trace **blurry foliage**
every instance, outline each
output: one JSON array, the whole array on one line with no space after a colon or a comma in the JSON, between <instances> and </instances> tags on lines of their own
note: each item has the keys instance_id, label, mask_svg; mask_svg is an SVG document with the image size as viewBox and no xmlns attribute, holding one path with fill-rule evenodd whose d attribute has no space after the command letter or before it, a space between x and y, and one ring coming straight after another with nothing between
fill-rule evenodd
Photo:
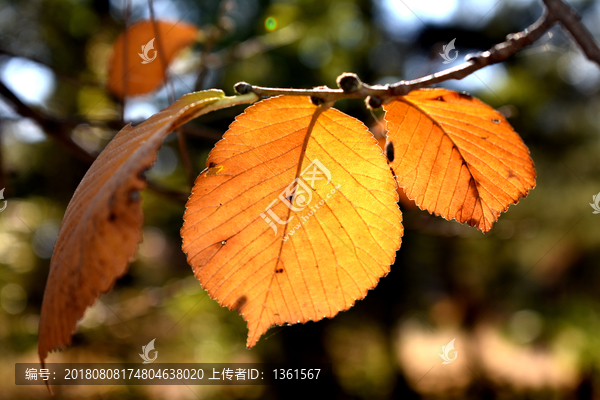
<instances>
[{"instance_id":1,"label":"blurry foliage","mask_svg":"<svg viewBox=\"0 0 600 400\"><path fill-rule=\"evenodd\" d=\"M391 274L353 308L334 319L302 326L275 328L250 352L244 348L246 328L241 318L208 298L192 275L179 246L183 205L150 191L144 192L145 240L128 274L85 315L71 348L50 356L49 362L138 361L138 350L155 336L161 362L332 362L338 379L323 386L323 396L366 398L434 397L479 398L599 398L600 394L600 223L588 204L600 188L600 73L557 26L548 35L506 63L444 86L468 91L504 111L530 148L538 173L537 188L517 206L512 206L488 235L417 210L403 210L406 235ZM482 50L534 21L542 7L535 1L486 2L489 13L471 11L476 1L458 0L452 16L437 22L405 12L416 30L401 33L406 20L389 23L393 1L280 0L236 0L223 10L217 1L154 0L156 16L163 19L184 19L207 32L221 25L223 33L212 52L230 49L252 38L280 31L293 24L301 35L291 43L210 69L201 87L222 88L231 95L234 82L247 81L258 85L288 87L333 86L336 75L350 70L372 83L411 79L446 68L438 54L442 45L455 37L460 61L468 51ZM39 398L47 395L44 387L14 387L14 362L36 362L37 325L51 250L66 205L88 167L29 121L19 119L9 104L0 101L1 169L0 187L6 187L7 209L0 214L0 383L7 398ZM19 87L6 72L15 55L33 59L52 78L44 83L49 96L27 103L59 118L81 118L81 124L71 135L86 150L98 153L115 133L105 122L119 120L120 106L103 88L111 43L124 27L123 0L0 0L0 79L17 93L42 87ZM215 141L207 133L223 133L239 108L206 116L189 124L196 133L186 138L195 168L200 171ZM170 188L187 191L187 181L174 137L169 137L149 178ZM191 388L199 398L276 398L293 396L287 388L198 386ZM186 386L117 386L105 398L196 398ZM177 96L194 90L204 44L199 44L181 60L183 72L172 79ZM167 90L126 102L125 119L136 123L167 105ZM600 39L600 3L591 1L574 1L589 29ZM75 386L55 389L60 398L101 398L111 387ZM359 101L344 101L336 106L373 126L376 122ZM458 362L442 366L438 353L455 336ZM135 0L130 21L149 17L147 1Z\"/></svg>"}]
</instances>

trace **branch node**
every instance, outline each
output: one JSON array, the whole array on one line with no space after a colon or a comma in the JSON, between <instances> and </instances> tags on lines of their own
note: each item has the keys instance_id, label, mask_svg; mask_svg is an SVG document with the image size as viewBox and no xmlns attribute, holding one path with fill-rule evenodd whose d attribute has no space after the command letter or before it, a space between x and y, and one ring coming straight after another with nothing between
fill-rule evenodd
<instances>
[{"instance_id":1,"label":"branch node","mask_svg":"<svg viewBox=\"0 0 600 400\"><path fill-rule=\"evenodd\" d=\"M337 77L336 81L339 88L343 90L346 93L353 93L359 90L363 85L361 81L358 76L354 73L344 73Z\"/></svg>"},{"instance_id":2,"label":"branch node","mask_svg":"<svg viewBox=\"0 0 600 400\"><path fill-rule=\"evenodd\" d=\"M244 95L252 92L253 90L253 86L245 82L239 82L234 85L234 90L239 94Z\"/></svg>"},{"instance_id":3,"label":"branch node","mask_svg":"<svg viewBox=\"0 0 600 400\"><path fill-rule=\"evenodd\" d=\"M324 103L325 103L325 100L321 98L314 96L310 96L311 103L315 105L315 106L319 106Z\"/></svg>"},{"instance_id":4,"label":"branch node","mask_svg":"<svg viewBox=\"0 0 600 400\"><path fill-rule=\"evenodd\" d=\"M368 96L365 100L366 104L369 109L377 109L381 107L383 103L383 99L377 96Z\"/></svg>"}]
</instances>

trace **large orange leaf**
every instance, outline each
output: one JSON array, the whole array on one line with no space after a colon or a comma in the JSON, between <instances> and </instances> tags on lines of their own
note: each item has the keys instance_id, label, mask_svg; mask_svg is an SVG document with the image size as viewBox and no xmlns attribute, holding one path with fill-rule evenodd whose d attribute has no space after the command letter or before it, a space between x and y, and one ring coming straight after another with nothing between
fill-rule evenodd
<instances>
[{"instance_id":1,"label":"large orange leaf","mask_svg":"<svg viewBox=\"0 0 600 400\"><path fill-rule=\"evenodd\" d=\"M156 21L157 31L152 21L143 21L131 25L126 31L120 34L113 46L109 67L109 78L106 86L111 92L120 97L147 93L159 87L165 78L167 66L180 51L194 43L200 32L196 26L180 22L174 23L162 21Z\"/></svg>"},{"instance_id":2,"label":"large orange leaf","mask_svg":"<svg viewBox=\"0 0 600 400\"><path fill-rule=\"evenodd\" d=\"M515 204L535 186L536 173L527 148L520 137L500 113L471 96L444 89L414 91L385 105L388 132L387 136L386 153L393 159L390 163L399 185L403 187L408 197L415 200L419 207L437 215L471 225L485 232L489 231L501 213L507 210L510 204Z\"/></svg>"},{"instance_id":3,"label":"large orange leaf","mask_svg":"<svg viewBox=\"0 0 600 400\"><path fill-rule=\"evenodd\" d=\"M389 167L375 139L361 122L334 109L324 111L315 121L317 108L305 97L283 96L262 101L250 107L237 119L209 155L206 169L198 177L187 205L182 231L183 249L204 289L222 305L238 311L248 323L247 347L252 347L270 326L320 320L352 307L356 299L362 299L390 270L403 233L394 182Z\"/></svg>"},{"instance_id":4,"label":"large orange leaf","mask_svg":"<svg viewBox=\"0 0 600 400\"><path fill-rule=\"evenodd\" d=\"M135 127L128 125L119 132L94 162L79 185L67 208L53 253L41 311L38 350L42 363L50 350L69 345L78 320L82 317L87 307L93 304L99 295L110 290L116 279L124 274L140 240L143 218L139 193L147 185L142 173L151 167L164 137L171 131L193 118L217 109L254 101L258 98L253 94L226 98L221 90L210 90L185 95L167 108Z\"/></svg>"}]
</instances>

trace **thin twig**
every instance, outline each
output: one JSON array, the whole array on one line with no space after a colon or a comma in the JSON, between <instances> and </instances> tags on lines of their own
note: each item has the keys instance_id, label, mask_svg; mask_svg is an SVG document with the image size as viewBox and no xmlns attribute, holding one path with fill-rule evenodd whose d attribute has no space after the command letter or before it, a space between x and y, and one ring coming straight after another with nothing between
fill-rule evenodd
<instances>
[{"instance_id":1,"label":"thin twig","mask_svg":"<svg viewBox=\"0 0 600 400\"><path fill-rule=\"evenodd\" d=\"M452 68L417 79L408 81L400 81L393 84L382 86L372 86L364 84L356 91L349 93L339 89L331 89L327 87L321 87L308 90L268 88L247 85L247 89L261 96L269 96L285 94L290 95L301 95L318 97L328 102L343 99L373 96L381 98L384 102L393 97L406 95L413 90L426 87L452 79L460 80L484 67L504 61L525 47L536 41L550 29L556 22L560 22L570 33L589 59L600 65L600 49L589 32L581 22L578 13L562 0L542 0L547 7L542 16L533 24L523 31L516 34L510 34L504 42L497 44L487 51L466 56L467 62Z\"/></svg>"},{"instance_id":2,"label":"thin twig","mask_svg":"<svg viewBox=\"0 0 600 400\"><path fill-rule=\"evenodd\" d=\"M561 0L543 0L550 14L552 14L555 19L558 20L565 29L570 32L573 37L586 55L588 59L596 63L600 66L600 49L591 34L581 22L581 17L572 7Z\"/></svg>"},{"instance_id":3,"label":"thin twig","mask_svg":"<svg viewBox=\"0 0 600 400\"><path fill-rule=\"evenodd\" d=\"M504 61L525 47L531 44L542 36L558 20L546 11L536 22L523 31L516 34L508 35L506 41L495 45L490 50L467 56L467 62L452 68L417 79L408 81L401 81L388 85L378 85L374 86L363 84L354 92L345 92L341 89L333 89L326 87L320 87L306 90L302 89L285 89L260 87L242 83L247 85L246 89L260 96L287 95L298 95L319 97L327 102L353 98L362 98L370 96L378 97L385 101L390 98L405 95L413 90L430 86L451 79L461 79L484 67Z\"/></svg>"},{"instance_id":4,"label":"thin twig","mask_svg":"<svg viewBox=\"0 0 600 400\"><path fill-rule=\"evenodd\" d=\"M508 35L506 41L493 46L490 50L467 56L467 61L461 65L413 80L382 86L373 86L361 83L355 91L347 92L341 89L332 89L325 86L307 90L301 89L271 88L261 87L242 83L244 90L253 92L260 96L286 95L298 95L318 97L327 102L332 102L342 99L372 97L379 97L383 103L393 97L405 95L412 90L430 86L451 79L461 79L484 67L504 61L525 47L537 40L557 22L570 32L574 39L590 60L600 64L600 50L588 30L583 26L577 13L562 0L542 0L547 7L543 15L533 24L523 31L516 34ZM91 163L95 158L69 138L71 130L80 123L90 123L84 120L60 120L33 109L22 102L0 81L0 94L15 105L17 114L35 120L48 135L52 137L84 161ZM148 188L178 201L182 201L186 195L167 190L149 182ZM107 124L114 127L122 124L118 121L113 121Z\"/></svg>"},{"instance_id":5,"label":"thin twig","mask_svg":"<svg viewBox=\"0 0 600 400\"><path fill-rule=\"evenodd\" d=\"M52 137L83 161L91 164L95 157L79 146L71 139L70 134L76 125L70 122L57 120L39 111L33 109L25 104L0 81L0 94L15 106L15 111L23 117L30 118L40 125L46 134Z\"/></svg>"},{"instance_id":6,"label":"thin twig","mask_svg":"<svg viewBox=\"0 0 600 400\"><path fill-rule=\"evenodd\" d=\"M30 118L40 125L46 134L54 139L72 153L87 164L91 165L94 161L96 157L89 153L70 139L70 132L82 121L67 121L57 120L39 111L33 109L26 105L15 95L0 81L0 95L11 102L15 107L16 113L25 118ZM182 192L178 192L164 188L158 184L148 180L148 189L156 193L184 205L187 200L187 194Z\"/></svg>"},{"instance_id":7,"label":"thin twig","mask_svg":"<svg viewBox=\"0 0 600 400\"><path fill-rule=\"evenodd\" d=\"M43 65L45 67L51 70L57 77L70 84L80 86L87 85L94 86L98 86L100 85L98 81L83 77L73 75L72 72L70 73L63 71L48 63L38 58L29 55L19 54L12 51L6 49L0 48L0 55L4 55L8 57L15 58L21 58L29 60L37 64Z\"/></svg>"}]
</instances>

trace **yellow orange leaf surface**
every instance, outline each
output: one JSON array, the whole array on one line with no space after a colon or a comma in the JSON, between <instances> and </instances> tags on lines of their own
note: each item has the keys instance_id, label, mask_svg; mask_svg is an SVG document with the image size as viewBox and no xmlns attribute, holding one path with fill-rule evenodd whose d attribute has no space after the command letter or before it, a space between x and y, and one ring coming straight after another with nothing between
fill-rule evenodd
<instances>
[{"instance_id":1,"label":"yellow orange leaf surface","mask_svg":"<svg viewBox=\"0 0 600 400\"><path fill-rule=\"evenodd\" d=\"M38 352L42 363L50 350L69 345L78 320L82 317L87 307L91 306L100 294L109 291L116 279L124 274L140 240L143 218L139 192L147 186L142 172L150 168L164 137L175 128L195 117L217 109L254 101L258 98L253 94L226 98L221 90L210 90L185 95L170 106L135 127L128 125L119 132L94 162L82 180L68 206L63 219L51 261L40 318Z\"/></svg>"},{"instance_id":2,"label":"yellow orange leaf surface","mask_svg":"<svg viewBox=\"0 0 600 400\"><path fill-rule=\"evenodd\" d=\"M399 186L403 188L409 198L414 199L419 207L437 215L476 227L483 232L488 232L501 213L507 210L510 204L515 204L535 186L536 173L527 148L520 137L501 114L479 100L467 95L444 89L415 90L384 105L386 111L387 133L386 153L391 155L391 165Z\"/></svg>"},{"instance_id":3,"label":"yellow orange leaf surface","mask_svg":"<svg viewBox=\"0 0 600 400\"><path fill-rule=\"evenodd\" d=\"M112 53L109 64L109 78L106 86L112 93L120 97L147 93L159 87L166 77L166 67L179 52L195 42L199 32L198 27L180 21L174 23L163 21L143 21L131 25L126 31L120 34L113 46Z\"/></svg>"},{"instance_id":4,"label":"yellow orange leaf surface","mask_svg":"<svg viewBox=\"0 0 600 400\"><path fill-rule=\"evenodd\" d=\"M252 347L271 326L321 320L351 307L357 299L362 299L390 270L403 233L394 182L388 165L373 136L361 122L334 109L323 111L315 121L317 107L306 97L283 96L265 100L250 107L237 119L209 155L206 169L197 179L185 213L182 231L183 248L203 288L222 305L238 311L248 323L247 347Z\"/></svg>"}]
</instances>

